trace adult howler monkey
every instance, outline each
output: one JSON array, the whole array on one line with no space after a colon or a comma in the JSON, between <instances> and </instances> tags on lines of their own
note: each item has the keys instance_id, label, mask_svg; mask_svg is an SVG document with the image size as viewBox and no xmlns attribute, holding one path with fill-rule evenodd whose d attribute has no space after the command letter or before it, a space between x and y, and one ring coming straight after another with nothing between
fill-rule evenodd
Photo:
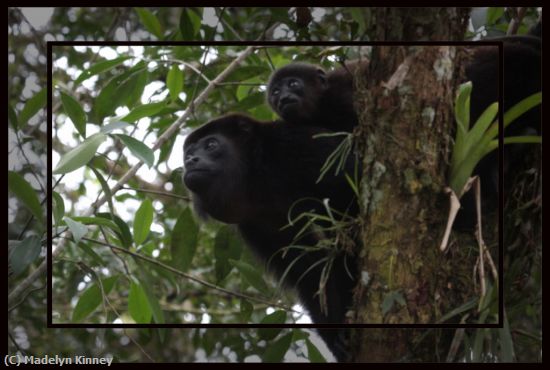
<instances>
[{"instance_id":1,"label":"adult howler monkey","mask_svg":"<svg viewBox=\"0 0 550 370\"><path fill-rule=\"evenodd\" d=\"M357 215L358 207L353 191L346 181L342 172L338 175L328 174L318 183L321 168L327 158L340 143L341 137L312 137L327 131L317 127L293 125L285 122L260 122L242 114L231 114L211 121L194 131L186 138L184 146L185 185L192 193L194 207L199 215L208 216L222 222L236 225L244 240L261 260L268 263L268 267L278 278L286 273L285 283L297 290L300 299L315 323L343 323L350 303L357 276L355 263L339 248L321 248L308 252L298 248L282 249L288 245L316 246L322 237L319 231L310 231L295 241L296 234L305 226L305 221L297 221L287 227L290 208L293 218L305 211L326 212L321 200L327 199L335 218L344 213L353 217ZM322 329L318 331L338 359L343 360L337 344L338 330ZM322 306L319 293L322 270L328 257L331 264L329 277L324 288L325 298ZM343 170L352 176L355 164L351 157Z\"/></svg>"}]
</instances>

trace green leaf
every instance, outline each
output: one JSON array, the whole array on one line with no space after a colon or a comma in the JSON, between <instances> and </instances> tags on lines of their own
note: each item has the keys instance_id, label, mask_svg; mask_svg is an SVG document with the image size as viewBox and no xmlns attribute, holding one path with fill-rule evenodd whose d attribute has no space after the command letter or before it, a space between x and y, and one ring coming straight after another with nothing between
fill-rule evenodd
<instances>
[{"instance_id":1,"label":"green leaf","mask_svg":"<svg viewBox=\"0 0 550 370\"><path fill-rule=\"evenodd\" d=\"M126 135L120 134L115 134L114 136L118 137L134 155L150 167L154 164L154 154L152 150L142 142L131 137Z\"/></svg>"},{"instance_id":2,"label":"green leaf","mask_svg":"<svg viewBox=\"0 0 550 370\"><path fill-rule=\"evenodd\" d=\"M94 113L98 122L102 121L104 117L112 113L119 106L124 102L129 99L139 83L142 73L147 73L145 62L140 62L128 70L114 77L102 88L94 102Z\"/></svg>"},{"instance_id":3,"label":"green leaf","mask_svg":"<svg viewBox=\"0 0 550 370\"><path fill-rule=\"evenodd\" d=\"M106 181L100 171L95 168L91 165L87 165L94 173L96 177L99 182L107 200L110 212L114 214L114 210L111 191Z\"/></svg>"},{"instance_id":4,"label":"green leaf","mask_svg":"<svg viewBox=\"0 0 550 370\"><path fill-rule=\"evenodd\" d=\"M305 340L308 351L308 359L313 363L326 363L326 359L322 355L316 346L311 342L309 338Z\"/></svg>"},{"instance_id":5,"label":"green leaf","mask_svg":"<svg viewBox=\"0 0 550 370\"><path fill-rule=\"evenodd\" d=\"M159 39L163 39L163 33L161 25L157 17L153 13L148 10L144 8L134 8L140 18L141 22L148 31L154 35Z\"/></svg>"},{"instance_id":6,"label":"green leaf","mask_svg":"<svg viewBox=\"0 0 550 370\"><path fill-rule=\"evenodd\" d=\"M514 121L519 117L542 102L542 93L538 92L525 98L510 108L504 113L503 120L503 128L507 127ZM494 122L492 126L488 130L487 135L491 138L497 137L499 131L498 122Z\"/></svg>"},{"instance_id":7,"label":"green leaf","mask_svg":"<svg viewBox=\"0 0 550 370\"><path fill-rule=\"evenodd\" d=\"M8 117L9 121L15 131L16 130L18 129L18 121L16 113L12 106L8 103Z\"/></svg>"},{"instance_id":8,"label":"green leaf","mask_svg":"<svg viewBox=\"0 0 550 370\"><path fill-rule=\"evenodd\" d=\"M522 100L506 111L503 118L503 125L505 129L509 125L519 117L542 102L542 92L538 92Z\"/></svg>"},{"instance_id":9,"label":"green leaf","mask_svg":"<svg viewBox=\"0 0 550 370\"><path fill-rule=\"evenodd\" d=\"M487 26L494 25L504 14L504 8L502 7L488 7L487 10L487 16L486 18Z\"/></svg>"},{"instance_id":10,"label":"green leaf","mask_svg":"<svg viewBox=\"0 0 550 370\"><path fill-rule=\"evenodd\" d=\"M195 254L197 245L199 228L194 219L190 208L185 208L180 215L172 231L171 248L172 264L183 271L187 271L191 265L192 260Z\"/></svg>"},{"instance_id":11,"label":"green leaf","mask_svg":"<svg viewBox=\"0 0 550 370\"><path fill-rule=\"evenodd\" d=\"M253 305L245 299L241 299L240 304L240 320L245 323L249 321L253 311Z\"/></svg>"},{"instance_id":12,"label":"green leaf","mask_svg":"<svg viewBox=\"0 0 550 370\"><path fill-rule=\"evenodd\" d=\"M94 156L100 144L104 142L106 138L106 134L98 133L89 137L80 144L62 156L53 173L58 174L69 173L87 164Z\"/></svg>"},{"instance_id":13,"label":"green leaf","mask_svg":"<svg viewBox=\"0 0 550 370\"><path fill-rule=\"evenodd\" d=\"M131 316L135 321L137 323L150 323L152 316L152 310L149 304L149 301L145 292L139 284L133 281L132 281L128 298L128 309Z\"/></svg>"},{"instance_id":14,"label":"green leaf","mask_svg":"<svg viewBox=\"0 0 550 370\"><path fill-rule=\"evenodd\" d=\"M482 142L482 137L486 134L487 130L497 115L499 107L498 108L498 103L493 103L483 112L466 136L465 141L465 152L468 153L472 150L470 149L477 146Z\"/></svg>"},{"instance_id":15,"label":"green leaf","mask_svg":"<svg viewBox=\"0 0 550 370\"><path fill-rule=\"evenodd\" d=\"M148 281L152 279L148 271L143 264L142 261L135 259L137 264L140 268L139 273L141 286L147 297L150 307L152 311L152 316L155 323L160 324L165 323L164 315L157 298L153 293L153 291Z\"/></svg>"},{"instance_id":16,"label":"green leaf","mask_svg":"<svg viewBox=\"0 0 550 370\"><path fill-rule=\"evenodd\" d=\"M68 217L64 217L64 220L66 224L69 228L71 232L76 243L80 242L81 238L85 236L88 231L88 228L83 224Z\"/></svg>"},{"instance_id":17,"label":"green leaf","mask_svg":"<svg viewBox=\"0 0 550 370\"><path fill-rule=\"evenodd\" d=\"M29 209L31 213L40 224L43 225L43 221L42 208L40 204L39 200L37 196L37 191L21 176L17 173L12 171L8 171L8 189L20 200L23 205Z\"/></svg>"},{"instance_id":18,"label":"green leaf","mask_svg":"<svg viewBox=\"0 0 550 370\"><path fill-rule=\"evenodd\" d=\"M457 166L459 162L463 160L466 154L464 144L465 137L469 129L470 121L470 99L472 88L472 82L468 82L460 85L458 94L455 103L455 118L457 125L455 140L455 144L453 149L452 162L452 166Z\"/></svg>"},{"instance_id":19,"label":"green leaf","mask_svg":"<svg viewBox=\"0 0 550 370\"><path fill-rule=\"evenodd\" d=\"M365 16L363 13L362 8L356 7L352 7L350 8L349 8L352 19L358 24L358 29L357 33L362 37L366 30L366 25Z\"/></svg>"},{"instance_id":20,"label":"green leaf","mask_svg":"<svg viewBox=\"0 0 550 370\"><path fill-rule=\"evenodd\" d=\"M58 193L54 191L52 193L52 211L55 223L55 225L57 225L61 222L63 218L65 213L65 209L64 202L62 198L59 193Z\"/></svg>"},{"instance_id":21,"label":"green leaf","mask_svg":"<svg viewBox=\"0 0 550 370\"><path fill-rule=\"evenodd\" d=\"M178 98L178 96L181 91L183 87L184 79L183 71L181 71L177 65L172 65L167 75L167 84L172 101L176 101Z\"/></svg>"},{"instance_id":22,"label":"green leaf","mask_svg":"<svg viewBox=\"0 0 550 370\"><path fill-rule=\"evenodd\" d=\"M113 221L100 217L99 217L77 216L79 217L72 217L73 220L81 223L87 225L94 225L107 227L112 230L116 233L120 233L121 232L117 225Z\"/></svg>"},{"instance_id":23,"label":"green leaf","mask_svg":"<svg viewBox=\"0 0 550 370\"><path fill-rule=\"evenodd\" d=\"M33 117L36 113L46 105L47 95L47 90L43 89L37 93L32 97L28 99L24 107L20 113L18 119L18 126L21 130L26 125L29 119Z\"/></svg>"},{"instance_id":24,"label":"green leaf","mask_svg":"<svg viewBox=\"0 0 550 370\"><path fill-rule=\"evenodd\" d=\"M118 238L121 242L123 246L127 248L131 246L133 242L132 235L128 226L125 221L115 214L102 212L97 214L97 216L103 218L113 221L121 232L115 231Z\"/></svg>"},{"instance_id":25,"label":"green leaf","mask_svg":"<svg viewBox=\"0 0 550 370\"><path fill-rule=\"evenodd\" d=\"M144 117L148 117L152 116L156 114L166 107L166 102L157 102L159 103L144 104L137 107L130 112L119 120L126 122L134 122Z\"/></svg>"},{"instance_id":26,"label":"green leaf","mask_svg":"<svg viewBox=\"0 0 550 370\"><path fill-rule=\"evenodd\" d=\"M62 104L65 112L69 117L82 137L86 139L86 130L87 116L80 104L80 103L71 96L64 93L65 92L60 92Z\"/></svg>"},{"instance_id":27,"label":"green leaf","mask_svg":"<svg viewBox=\"0 0 550 370\"><path fill-rule=\"evenodd\" d=\"M14 248L9 258L11 267L14 273L18 275L40 255L41 249L41 241L39 236L33 235L26 238L17 245Z\"/></svg>"},{"instance_id":28,"label":"green leaf","mask_svg":"<svg viewBox=\"0 0 550 370\"><path fill-rule=\"evenodd\" d=\"M140 207L137 211L135 215L134 222L134 240L137 245L141 245L146 239L149 233L151 224L152 225L154 208L150 199L145 199L142 203Z\"/></svg>"},{"instance_id":29,"label":"green leaf","mask_svg":"<svg viewBox=\"0 0 550 370\"><path fill-rule=\"evenodd\" d=\"M278 310L266 316L261 320L260 324L284 324L287 316L285 311ZM270 340L276 337L282 330L282 328L272 327L262 327L258 329L258 336L262 339L266 340Z\"/></svg>"},{"instance_id":30,"label":"green leaf","mask_svg":"<svg viewBox=\"0 0 550 370\"><path fill-rule=\"evenodd\" d=\"M180 17L179 27L183 40L193 40L199 31L201 26L201 19L193 10L186 8L182 8L182 11Z\"/></svg>"},{"instance_id":31,"label":"green leaf","mask_svg":"<svg viewBox=\"0 0 550 370\"><path fill-rule=\"evenodd\" d=\"M100 131L105 134L109 133L117 129L122 129L127 127L131 125L127 122L119 121L115 121L101 127Z\"/></svg>"},{"instance_id":32,"label":"green leaf","mask_svg":"<svg viewBox=\"0 0 550 370\"><path fill-rule=\"evenodd\" d=\"M72 322L81 322L85 318L95 311L98 306L102 303L103 299L102 293L99 286L96 282L83 292L83 293L79 299L73 311L72 318ZM113 276L101 280L105 295L109 294L119 276Z\"/></svg>"},{"instance_id":33,"label":"green leaf","mask_svg":"<svg viewBox=\"0 0 550 370\"><path fill-rule=\"evenodd\" d=\"M509 323L506 315L504 315L503 328L498 329L499 333L500 341L500 361L508 363L514 362L515 355L514 352L514 344L513 339L511 335Z\"/></svg>"},{"instance_id":34,"label":"green leaf","mask_svg":"<svg viewBox=\"0 0 550 370\"><path fill-rule=\"evenodd\" d=\"M215 268L216 280L220 283L230 272L233 266L229 263L229 259L239 260L242 252L242 242L236 235L234 231L231 227L224 225L218 231L215 238L214 245Z\"/></svg>"},{"instance_id":35,"label":"green leaf","mask_svg":"<svg viewBox=\"0 0 550 370\"><path fill-rule=\"evenodd\" d=\"M102 257L97 254L88 244L84 243L77 243L77 246L83 250L87 255L91 257L93 264L92 262L91 266L104 266L105 262Z\"/></svg>"},{"instance_id":36,"label":"green leaf","mask_svg":"<svg viewBox=\"0 0 550 370\"><path fill-rule=\"evenodd\" d=\"M447 313L439 319L438 319L436 323L443 323L452 318L459 315L460 314L468 311L471 310L477 306L477 302L478 302L477 298L474 298L458 307L454 309Z\"/></svg>"},{"instance_id":37,"label":"green leaf","mask_svg":"<svg viewBox=\"0 0 550 370\"><path fill-rule=\"evenodd\" d=\"M236 267L239 271L244 280L253 287L260 292L264 293L268 291L268 287L263 278L262 275L256 268L249 264L238 260L229 259L230 264Z\"/></svg>"},{"instance_id":38,"label":"green leaf","mask_svg":"<svg viewBox=\"0 0 550 370\"><path fill-rule=\"evenodd\" d=\"M130 59L130 56L125 56L117 58L110 60L105 60L94 64L80 74L75 81L75 85L77 85L84 81L93 76L109 70L121 64L126 60Z\"/></svg>"},{"instance_id":39,"label":"green leaf","mask_svg":"<svg viewBox=\"0 0 550 370\"><path fill-rule=\"evenodd\" d=\"M273 343L268 346L262 357L263 362L273 362L277 363L283 361L285 355L289 348L291 343L292 343L293 333L288 333Z\"/></svg>"}]
</instances>

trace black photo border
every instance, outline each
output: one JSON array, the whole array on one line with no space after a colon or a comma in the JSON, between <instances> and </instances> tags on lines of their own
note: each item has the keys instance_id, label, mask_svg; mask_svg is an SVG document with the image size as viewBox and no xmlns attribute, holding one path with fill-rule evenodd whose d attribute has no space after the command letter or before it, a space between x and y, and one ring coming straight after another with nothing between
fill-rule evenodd
<instances>
[{"instance_id":1,"label":"black photo border","mask_svg":"<svg viewBox=\"0 0 550 370\"><path fill-rule=\"evenodd\" d=\"M53 88L52 84L53 62L53 47L58 46L169 46L285 46L430 46L499 46L499 107L503 107L503 41L481 41L425 41L403 42L394 41L376 42L349 41L339 42L243 41L135 41L51 41L47 42L47 167L47 292L47 328L54 328L265 328L269 327L284 328L415 328L503 328L504 307L503 266L503 139L503 112L500 108L498 112L499 124L499 145L498 149L499 167L499 208L498 212L499 274L499 316L498 323L486 324L452 324L448 323L434 324L308 324L180 324L118 324L96 323L53 323L52 278L53 251L52 246L53 229L52 216L52 139L53 115L52 108Z\"/></svg>"}]
</instances>

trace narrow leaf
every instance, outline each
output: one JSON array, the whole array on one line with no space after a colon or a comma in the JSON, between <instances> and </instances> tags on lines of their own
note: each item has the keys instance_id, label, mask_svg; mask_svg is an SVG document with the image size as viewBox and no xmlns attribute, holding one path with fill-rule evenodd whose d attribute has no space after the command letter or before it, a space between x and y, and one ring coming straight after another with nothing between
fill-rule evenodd
<instances>
[{"instance_id":1,"label":"narrow leaf","mask_svg":"<svg viewBox=\"0 0 550 370\"><path fill-rule=\"evenodd\" d=\"M24 206L28 208L37 221L41 224L43 224L42 208L40 204L39 200L37 196L37 192L22 176L17 173L12 171L8 171L8 187L11 192L19 199Z\"/></svg>"},{"instance_id":2,"label":"narrow leaf","mask_svg":"<svg viewBox=\"0 0 550 370\"><path fill-rule=\"evenodd\" d=\"M262 357L263 362L275 362L273 363L283 362L284 356L288 350L292 341L293 335L292 333L288 333L273 343L268 346L265 352Z\"/></svg>"},{"instance_id":3,"label":"narrow leaf","mask_svg":"<svg viewBox=\"0 0 550 370\"><path fill-rule=\"evenodd\" d=\"M115 121L101 127L100 131L105 134L109 133L117 129L122 129L127 127L131 125L127 122L119 121Z\"/></svg>"},{"instance_id":4,"label":"narrow leaf","mask_svg":"<svg viewBox=\"0 0 550 370\"><path fill-rule=\"evenodd\" d=\"M150 199L145 199L142 203L140 207L137 211L135 215L134 222L134 240L137 245L141 245L146 239L149 233L151 224L152 225L154 208Z\"/></svg>"},{"instance_id":5,"label":"narrow leaf","mask_svg":"<svg viewBox=\"0 0 550 370\"><path fill-rule=\"evenodd\" d=\"M95 118L98 122L102 121L104 117L112 113L119 106L129 99L133 92L135 92L136 88L141 78L142 73L146 73L146 66L144 62L139 62L128 70L112 78L101 90L95 100L94 105L94 110Z\"/></svg>"},{"instance_id":6,"label":"narrow leaf","mask_svg":"<svg viewBox=\"0 0 550 370\"><path fill-rule=\"evenodd\" d=\"M504 14L504 8L502 7L491 7L487 8L487 17L486 15L487 22L487 26L494 25Z\"/></svg>"},{"instance_id":7,"label":"narrow leaf","mask_svg":"<svg viewBox=\"0 0 550 370\"><path fill-rule=\"evenodd\" d=\"M306 344L308 351L308 359L313 363L326 363L326 360L315 345L308 339L306 339Z\"/></svg>"},{"instance_id":8,"label":"narrow leaf","mask_svg":"<svg viewBox=\"0 0 550 370\"><path fill-rule=\"evenodd\" d=\"M465 155L464 140L465 136L469 129L470 113L470 97L472 89L472 82L468 82L460 85L458 94L455 103L455 119L457 124L454 149L453 147L452 165L456 166L461 161L462 161Z\"/></svg>"},{"instance_id":9,"label":"narrow leaf","mask_svg":"<svg viewBox=\"0 0 550 370\"><path fill-rule=\"evenodd\" d=\"M64 217L64 220L66 224L69 228L71 232L76 243L80 242L81 238L85 236L88 231L88 228L83 224L68 217Z\"/></svg>"},{"instance_id":10,"label":"narrow leaf","mask_svg":"<svg viewBox=\"0 0 550 370\"><path fill-rule=\"evenodd\" d=\"M37 93L27 101L24 107L20 113L18 119L18 126L21 130L26 125L29 119L33 117L36 113L46 105L47 95L47 89L43 89Z\"/></svg>"},{"instance_id":11,"label":"narrow leaf","mask_svg":"<svg viewBox=\"0 0 550 370\"><path fill-rule=\"evenodd\" d=\"M180 17L179 29L181 33L183 40L190 40L194 39L200 28L201 23L201 19L190 9L182 8L182 11Z\"/></svg>"},{"instance_id":12,"label":"narrow leaf","mask_svg":"<svg viewBox=\"0 0 550 370\"><path fill-rule=\"evenodd\" d=\"M62 156L53 173L58 174L69 173L87 164L94 156L100 144L104 142L107 136L101 133L98 133L91 136L77 146Z\"/></svg>"},{"instance_id":13,"label":"narrow leaf","mask_svg":"<svg viewBox=\"0 0 550 370\"><path fill-rule=\"evenodd\" d=\"M514 353L514 344L513 339L511 335L509 323L505 314L504 317L503 328L497 329L499 330L500 344L500 357L501 355L500 361L510 363L514 361L515 354Z\"/></svg>"},{"instance_id":14,"label":"narrow leaf","mask_svg":"<svg viewBox=\"0 0 550 370\"><path fill-rule=\"evenodd\" d=\"M131 246L133 242L133 238L127 223L118 216L114 214L101 212L102 213L97 213L97 216L103 218L113 221L116 225L120 231L114 231L117 235L123 246L127 248Z\"/></svg>"},{"instance_id":15,"label":"narrow leaf","mask_svg":"<svg viewBox=\"0 0 550 370\"><path fill-rule=\"evenodd\" d=\"M72 219L86 225L94 225L107 227L112 230L116 232L120 232L120 230L116 224L112 221L110 219L106 219L102 217L79 216L77 217L72 217Z\"/></svg>"},{"instance_id":16,"label":"narrow leaf","mask_svg":"<svg viewBox=\"0 0 550 370\"><path fill-rule=\"evenodd\" d=\"M161 25L157 17L153 13L148 10L144 8L135 8L136 11L143 25L148 31L154 35L159 39L163 39L163 34Z\"/></svg>"},{"instance_id":17,"label":"narrow leaf","mask_svg":"<svg viewBox=\"0 0 550 370\"><path fill-rule=\"evenodd\" d=\"M41 244L40 237L33 235L26 238L17 245L15 246L13 251L11 254L9 259L12 270L17 275L24 271L26 267L32 263L40 254L41 250Z\"/></svg>"},{"instance_id":18,"label":"narrow leaf","mask_svg":"<svg viewBox=\"0 0 550 370\"><path fill-rule=\"evenodd\" d=\"M72 318L72 322L81 322L85 318L95 311L98 306L102 303L103 299L102 292L96 281L87 289L83 292L76 305L73 311ZM109 294L119 276L113 276L108 278L102 279L102 285L105 295Z\"/></svg>"},{"instance_id":19,"label":"narrow leaf","mask_svg":"<svg viewBox=\"0 0 550 370\"><path fill-rule=\"evenodd\" d=\"M241 299L240 304L240 315L241 322L245 323L249 321L253 311L253 305L245 299Z\"/></svg>"},{"instance_id":20,"label":"narrow leaf","mask_svg":"<svg viewBox=\"0 0 550 370\"><path fill-rule=\"evenodd\" d=\"M498 103L495 102L488 107L481 115L477 120L472 128L466 136L465 141L465 149L467 154L473 147L478 145L481 141L482 137L486 134L487 130L497 115L499 107L498 108Z\"/></svg>"},{"instance_id":21,"label":"narrow leaf","mask_svg":"<svg viewBox=\"0 0 550 370\"><path fill-rule=\"evenodd\" d=\"M229 259L229 262L238 269L241 275L247 283L253 287L260 292L264 292L268 291L268 287L259 271L251 265L247 263L240 261Z\"/></svg>"},{"instance_id":22,"label":"narrow leaf","mask_svg":"<svg viewBox=\"0 0 550 370\"><path fill-rule=\"evenodd\" d=\"M80 104L80 103L71 96L64 93L65 92L60 92L62 104L65 112L69 117L82 137L86 139L86 128L87 116Z\"/></svg>"},{"instance_id":23,"label":"narrow leaf","mask_svg":"<svg viewBox=\"0 0 550 370\"><path fill-rule=\"evenodd\" d=\"M172 101L176 101L178 99L178 95L181 91L183 87L184 78L183 77L183 73L177 65L172 65L167 75L167 84Z\"/></svg>"},{"instance_id":24,"label":"narrow leaf","mask_svg":"<svg viewBox=\"0 0 550 370\"><path fill-rule=\"evenodd\" d=\"M63 218L65 213L65 209L64 202L62 198L59 193L58 193L54 191L52 193L52 211L55 223L57 225L61 222Z\"/></svg>"},{"instance_id":25,"label":"narrow leaf","mask_svg":"<svg viewBox=\"0 0 550 370\"><path fill-rule=\"evenodd\" d=\"M140 141L133 138L129 136L121 134L115 134L115 136L119 138L134 155L150 167L154 164L154 154L152 150L146 145Z\"/></svg>"},{"instance_id":26,"label":"narrow leaf","mask_svg":"<svg viewBox=\"0 0 550 370\"><path fill-rule=\"evenodd\" d=\"M84 81L93 76L109 70L121 64L126 60L130 59L130 56L125 56L117 58L110 60L106 60L96 63L85 70L79 75L75 81L77 85Z\"/></svg>"},{"instance_id":27,"label":"narrow leaf","mask_svg":"<svg viewBox=\"0 0 550 370\"><path fill-rule=\"evenodd\" d=\"M155 323L160 324L165 323L164 315L157 298L154 294L149 282L151 279L150 274L141 261L135 259L137 264L140 268L139 275L139 279L141 286L147 297L150 306L152 311L152 316Z\"/></svg>"},{"instance_id":28,"label":"narrow leaf","mask_svg":"<svg viewBox=\"0 0 550 370\"><path fill-rule=\"evenodd\" d=\"M171 253L173 265L176 266L183 271L187 271L191 265L191 262L195 254L197 245L199 228L194 219L190 209L186 208L180 214L172 232L171 249Z\"/></svg>"},{"instance_id":29,"label":"narrow leaf","mask_svg":"<svg viewBox=\"0 0 550 370\"><path fill-rule=\"evenodd\" d=\"M134 109L124 117L119 120L131 123L139 120L144 117L148 117L153 116L159 112L166 107L166 102L157 102L159 103L144 104L139 106Z\"/></svg>"},{"instance_id":30,"label":"narrow leaf","mask_svg":"<svg viewBox=\"0 0 550 370\"><path fill-rule=\"evenodd\" d=\"M266 316L261 320L260 324L284 324L287 316L285 311L278 310ZM258 336L262 339L266 340L270 340L276 337L282 330L282 328L272 327L262 327L258 329Z\"/></svg>"},{"instance_id":31,"label":"narrow leaf","mask_svg":"<svg viewBox=\"0 0 550 370\"><path fill-rule=\"evenodd\" d=\"M137 323L150 323L152 315L152 311L147 297L145 292L140 285L132 281L128 298L128 309L131 316Z\"/></svg>"},{"instance_id":32,"label":"narrow leaf","mask_svg":"<svg viewBox=\"0 0 550 370\"><path fill-rule=\"evenodd\" d=\"M18 121L16 113L12 106L8 103L8 117L9 121L15 131L16 130L18 129Z\"/></svg>"}]
</instances>

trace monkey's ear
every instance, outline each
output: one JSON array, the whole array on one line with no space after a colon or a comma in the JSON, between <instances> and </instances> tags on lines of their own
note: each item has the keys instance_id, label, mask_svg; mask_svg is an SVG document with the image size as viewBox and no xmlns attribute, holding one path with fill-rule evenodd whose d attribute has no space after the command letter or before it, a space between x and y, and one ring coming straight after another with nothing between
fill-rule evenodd
<instances>
[{"instance_id":1,"label":"monkey's ear","mask_svg":"<svg viewBox=\"0 0 550 370\"><path fill-rule=\"evenodd\" d=\"M317 68L317 75L319 79L319 80L324 86L327 82L326 75L325 71L321 68Z\"/></svg>"}]
</instances>

